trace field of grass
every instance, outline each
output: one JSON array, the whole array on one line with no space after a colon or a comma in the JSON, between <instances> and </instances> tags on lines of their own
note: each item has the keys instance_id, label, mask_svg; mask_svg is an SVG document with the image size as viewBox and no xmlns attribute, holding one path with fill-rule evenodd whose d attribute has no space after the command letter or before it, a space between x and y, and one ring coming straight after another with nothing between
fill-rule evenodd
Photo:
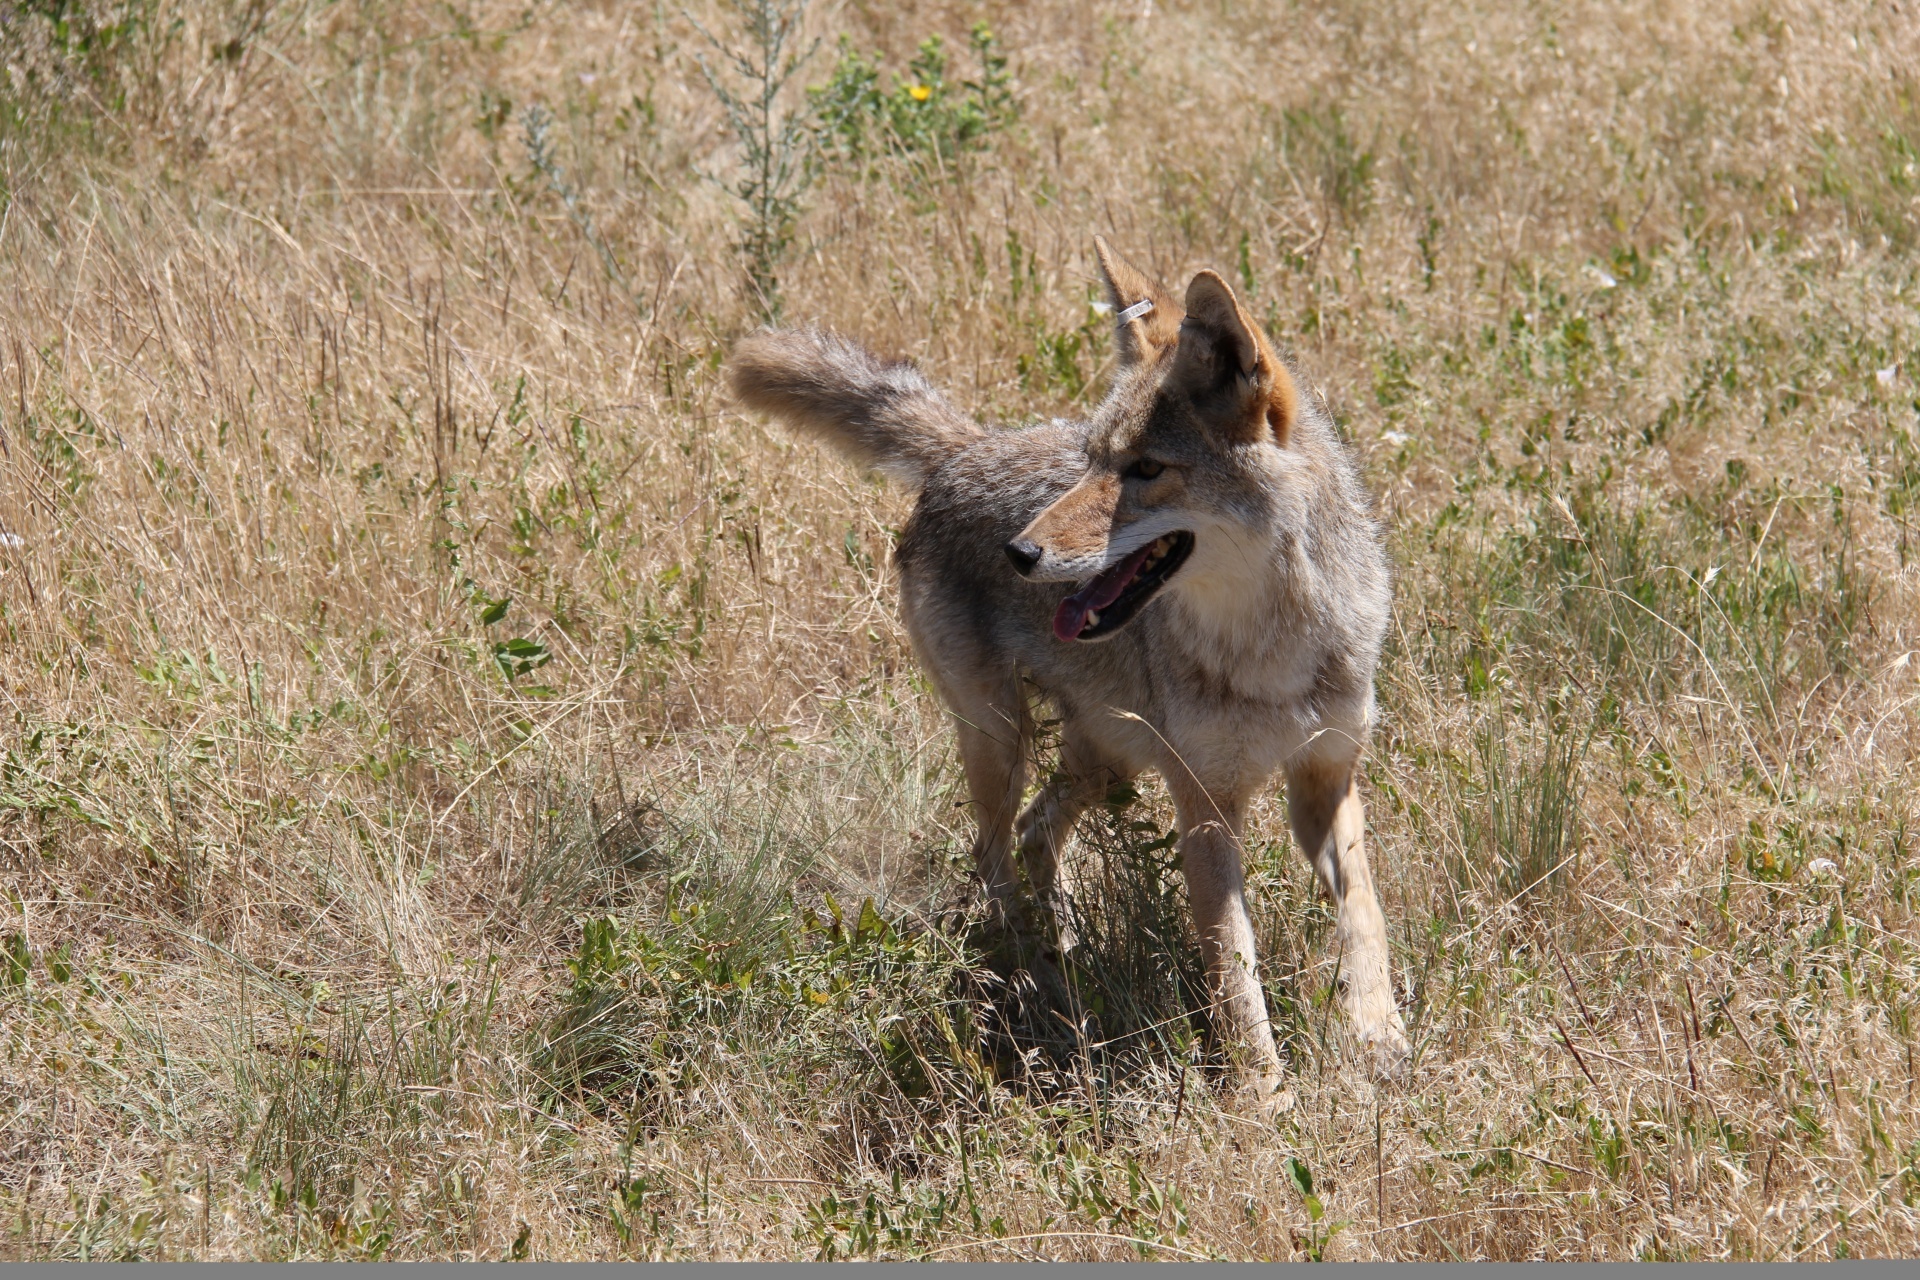
<instances>
[{"instance_id":1,"label":"field of grass","mask_svg":"<svg viewBox=\"0 0 1920 1280\"><path fill-rule=\"evenodd\" d=\"M1913 3L1424 0L895 6L815 0L758 83L782 9L536 0L25 0L0 11L0 1258L1823 1258L1920 1252L1920 1026L1920 14ZM948 729L897 623L889 552L908 500L730 407L719 374L731 342L770 315L834 326L905 356L995 422L1080 411L1099 396L1111 352L1091 261L1094 232L1177 285L1201 265L1232 278L1352 438L1390 525L1398 598L1365 788L1414 1070L1377 1085L1355 1063L1332 1001L1331 920L1270 796L1247 848L1266 982L1300 1105L1265 1123L1234 1093L1206 1021L1158 781L1090 816L1077 846L1081 941L1064 1010L983 947L966 884L970 824Z\"/></svg>"}]
</instances>

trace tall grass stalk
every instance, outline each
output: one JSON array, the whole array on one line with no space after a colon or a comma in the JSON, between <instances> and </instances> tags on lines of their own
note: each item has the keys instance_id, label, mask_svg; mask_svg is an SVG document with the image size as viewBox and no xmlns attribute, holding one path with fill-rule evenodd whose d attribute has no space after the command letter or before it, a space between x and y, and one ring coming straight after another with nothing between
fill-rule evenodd
<instances>
[{"instance_id":1,"label":"tall grass stalk","mask_svg":"<svg viewBox=\"0 0 1920 1280\"><path fill-rule=\"evenodd\" d=\"M1537 732L1516 728L1498 706L1484 717L1472 736L1478 775L1472 798L1461 806L1462 880L1492 889L1502 903L1532 896L1551 897L1555 889L1576 874L1581 830L1581 768L1587 741L1548 716Z\"/></svg>"}]
</instances>

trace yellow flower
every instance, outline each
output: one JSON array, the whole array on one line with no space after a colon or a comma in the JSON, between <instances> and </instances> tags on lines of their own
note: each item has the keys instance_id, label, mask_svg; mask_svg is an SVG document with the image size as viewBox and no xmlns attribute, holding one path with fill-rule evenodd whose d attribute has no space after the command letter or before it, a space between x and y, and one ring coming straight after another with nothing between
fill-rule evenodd
<instances>
[{"instance_id":1,"label":"yellow flower","mask_svg":"<svg viewBox=\"0 0 1920 1280\"><path fill-rule=\"evenodd\" d=\"M924 102L930 98L932 91L930 86L915 83L909 86L909 94L915 101Z\"/></svg>"}]
</instances>

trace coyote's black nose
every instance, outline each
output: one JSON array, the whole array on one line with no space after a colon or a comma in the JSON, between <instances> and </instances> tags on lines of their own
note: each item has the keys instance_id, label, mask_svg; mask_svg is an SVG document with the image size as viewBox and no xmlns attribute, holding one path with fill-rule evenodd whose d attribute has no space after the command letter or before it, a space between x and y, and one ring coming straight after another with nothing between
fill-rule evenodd
<instances>
[{"instance_id":1,"label":"coyote's black nose","mask_svg":"<svg viewBox=\"0 0 1920 1280\"><path fill-rule=\"evenodd\" d=\"M1043 553L1041 547L1027 539L1016 539L1006 544L1004 548L1005 553L1017 572L1024 576L1029 575L1037 564Z\"/></svg>"}]
</instances>

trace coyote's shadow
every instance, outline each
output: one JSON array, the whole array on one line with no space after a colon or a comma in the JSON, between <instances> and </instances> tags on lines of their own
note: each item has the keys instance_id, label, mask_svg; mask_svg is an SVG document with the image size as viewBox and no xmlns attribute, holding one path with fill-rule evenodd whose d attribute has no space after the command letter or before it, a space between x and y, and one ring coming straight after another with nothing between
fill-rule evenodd
<instances>
[{"instance_id":1,"label":"coyote's shadow","mask_svg":"<svg viewBox=\"0 0 1920 1280\"><path fill-rule=\"evenodd\" d=\"M1031 911L1018 930L973 918L966 930L967 949L980 959L962 978L982 1048L1002 1082L1043 1094L1065 1089L1084 1091L1090 1074L1104 1092L1144 1073L1160 1074L1190 1066L1211 1072L1228 1066L1224 1046L1216 1035L1206 979L1187 908L1175 836L1123 802L1088 812L1079 825L1074 849L1062 863L1066 892L1054 913Z\"/></svg>"}]
</instances>

